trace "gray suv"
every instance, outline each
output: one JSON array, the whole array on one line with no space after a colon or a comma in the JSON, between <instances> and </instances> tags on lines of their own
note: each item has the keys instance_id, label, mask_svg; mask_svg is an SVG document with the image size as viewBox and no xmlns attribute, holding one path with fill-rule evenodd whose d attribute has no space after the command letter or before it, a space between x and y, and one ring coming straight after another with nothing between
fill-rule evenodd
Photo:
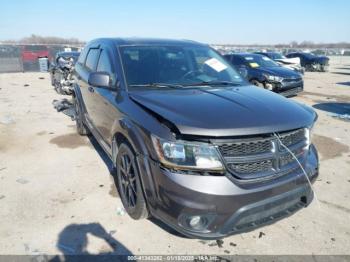
<instances>
[{"instance_id":1,"label":"gray suv","mask_svg":"<svg viewBox=\"0 0 350 262\"><path fill-rule=\"evenodd\" d=\"M135 219L155 217L186 236L207 239L215 239L274 222L309 204L313 197L311 186L318 174L318 159L317 152L311 141L311 130L317 118L316 113L309 107L289 100L279 95L251 85L245 81L225 59L209 46L191 41L151 39L116 39L96 39L88 43L81 54L76 65L74 92L77 130L80 135L92 134L113 162L116 171L115 176L121 200L128 214Z\"/></svg>"}]
</instances>

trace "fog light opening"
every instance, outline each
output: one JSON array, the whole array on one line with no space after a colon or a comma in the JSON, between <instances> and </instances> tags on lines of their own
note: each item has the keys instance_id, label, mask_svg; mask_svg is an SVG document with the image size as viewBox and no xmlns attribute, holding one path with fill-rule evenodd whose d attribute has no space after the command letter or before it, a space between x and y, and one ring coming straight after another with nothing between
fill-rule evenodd
<instances>
[{"instance_id":1,"label":"fog light opening","mask_svg":"<svg viewBox=\"0 0 350 262\"><path fill-rule=\"evenodd\" d=\"M201 230L205 229L208 223L208 221L205 217L197 216L192 216L188 218L187 223L189 226L191 228L195 230Z\"/></svg>"}]
</instances>

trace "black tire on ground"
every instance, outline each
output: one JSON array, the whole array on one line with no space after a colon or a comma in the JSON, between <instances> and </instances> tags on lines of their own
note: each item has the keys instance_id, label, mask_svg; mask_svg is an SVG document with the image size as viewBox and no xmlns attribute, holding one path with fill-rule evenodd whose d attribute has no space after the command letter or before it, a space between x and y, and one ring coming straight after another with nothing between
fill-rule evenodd
<instances>
[{"instance_id":1,"label":"black tire on ground","mask_svg":"<svg viewBox=\"0 0 350 262\"><path fill-rule=\"evenodd\" d=\"M91 134L90 133L90 132L86 126L84 122L84 117L81 111L81 109L78 98L76 97L73 98L74 102L75 117L77 132L78 134L83 136Z\"/></svg>"},{"instance_id":2,"label":"black tire on ground","mask_svg":"<svg viewBox=\"0 0 350 262\"><path fill-rule=\"evenodd\" d=\"M131 147L127 143L123 142L119 147L118 152L116 163L117 186L121 200L125 209L129 216L136 220L147 218L149 215L145 198L144 197L141 183L138 170L135 154Z\"/></svg>"},{"instance_id":3,"label":"black tire on ground","mask_svg":"<svg viewBox=\"0 0 350 262\"><path fill-rule=\"evenodd\" d=\"M310 64L309 64L305 67L306 71L313 72L315 71L314 66Z\"/></svg>"}]
</instances>

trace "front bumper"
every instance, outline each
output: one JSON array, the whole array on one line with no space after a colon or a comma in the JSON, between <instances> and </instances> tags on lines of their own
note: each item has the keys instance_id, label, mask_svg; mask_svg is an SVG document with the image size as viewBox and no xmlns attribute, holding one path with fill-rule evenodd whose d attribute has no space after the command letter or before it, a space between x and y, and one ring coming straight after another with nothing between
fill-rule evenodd
<instances>
[{"instance_id":1,"label":"front bumper","mask_svg":"<svg viewBox=\"0 0 350 262\"><path fill-rule=\"evenodd\" d=\"M287 97L296 95L298 93L302 92L304 88L303 82L302 80L300 81L293 81L285 82L287 81L277 82L269 81L265 83L265 87L272 90L273 91Z\"/></svg>"},{"instance_id":2,"label":"front bumper","mask_svg":"<svg viewBox=\"0 0 350 262\"><path fill-rule=\"evenodd\" d=\"M272 223L308 205L313 200L313 193L305 177L300 170L286 175L265 181L257 181L248 183L237 180L228 173L224 176L198 175L191 175L163 169L160 164L146 157L139 156L138 159L143 179L147 177L144 189L148 204L152 215L158 218L177 231L187 236L205 239L218 239L228 235L251 230L257 227ZM309 175L310 180L314 181L318 174L318 159L316 150L312 147L308 154L308 158L304 168ZM191 227L187 221L195 216L203 218L206 225L198 230Z\"/></svg>"}]
</instances>

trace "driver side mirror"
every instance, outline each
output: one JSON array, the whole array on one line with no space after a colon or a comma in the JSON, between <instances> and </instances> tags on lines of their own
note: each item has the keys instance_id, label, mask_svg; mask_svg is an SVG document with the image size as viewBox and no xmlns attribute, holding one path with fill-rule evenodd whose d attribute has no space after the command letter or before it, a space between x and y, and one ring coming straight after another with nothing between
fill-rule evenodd
<instances>
[{"instance_id":1,"label":"driver side mirror","mask_svg":"<svg viewBox=\"0 0 350 262\"><path fill-rule=\"evenodd\" d=\"M108 72L93 72L89 74L88 83L91 86L98 87L102 87L109 88L110 86L111 78Z\"/></svg>"}]
</instances>

